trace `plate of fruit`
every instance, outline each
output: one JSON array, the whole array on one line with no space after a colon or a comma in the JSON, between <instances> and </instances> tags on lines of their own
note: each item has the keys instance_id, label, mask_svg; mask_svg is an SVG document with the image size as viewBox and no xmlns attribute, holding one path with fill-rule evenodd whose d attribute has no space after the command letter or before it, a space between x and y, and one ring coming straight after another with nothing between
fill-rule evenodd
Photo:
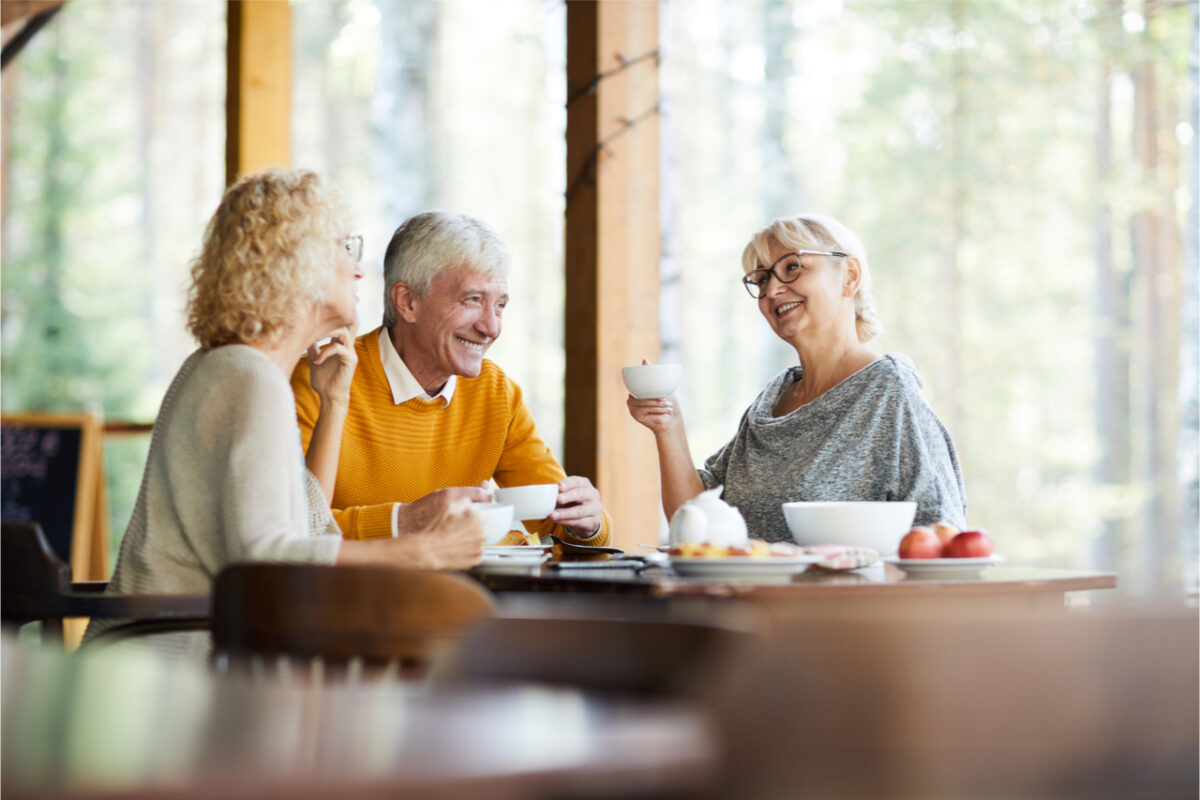
<instances>
[{"instance_id":1,"label":"plate of fruit","mask_svg":"<svg viewBox=\"0 0 1200 800\"><path fill-rule=\"evenodd\" d=\"M977 577L981 571L1004 561L1004 557L994 554L994 542L989 532L981 528L962 531L944 521L928 526L916 526L901 539L896 555L884 558L885 562L893 564L914 578L960 579Z\"/></svg>"}]
</instances>

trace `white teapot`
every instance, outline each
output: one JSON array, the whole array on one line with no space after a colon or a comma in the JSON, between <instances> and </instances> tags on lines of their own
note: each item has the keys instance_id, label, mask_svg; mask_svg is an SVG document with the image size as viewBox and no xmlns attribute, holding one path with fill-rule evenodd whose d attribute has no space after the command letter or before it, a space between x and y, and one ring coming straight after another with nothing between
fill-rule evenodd
<instances>
[{"instance_id":1,"label":"white teapot","mask_svg":"<svg viewBox=\"0 0 1200 800\"><path fill-rule=\"evenodd\" d=\"M748 538L747 526L741 514L737 509L720 499L723 487L717 487L703 492L680 506L673 515L669 527L670 545L677 545L685 543L708 544L721 547L733 547L746 545Z\"/></svg>"}]
</instances>

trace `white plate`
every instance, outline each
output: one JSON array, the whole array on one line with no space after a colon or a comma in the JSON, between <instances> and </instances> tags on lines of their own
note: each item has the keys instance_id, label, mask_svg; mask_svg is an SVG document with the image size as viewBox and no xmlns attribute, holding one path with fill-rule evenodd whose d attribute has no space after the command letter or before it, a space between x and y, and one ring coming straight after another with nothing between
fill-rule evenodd
<instances>
[{"instance_id":1,"label":"white plate","mask_svg":"<svg viewBox=\"0 0 1200 800\"><path fill-rule=\"evenodd\" d=\"M994 555L986 557L968 558L903 559L893 555L884 557L883 561L897 566L907 574L915 578L955 579L976 577L981 571L1004 561L1004 556Z\"/></svg>"},{"instance_id":2,"label":"white plate","mask_svg":"<svg viewBox=\"0 0 1200 800\"><path fill-rule=\"evenodd\" d=\"M491 573L513 572L522 574L540 569L541 565L550 559L550 553L537 552L526 555L494 555L485 553L480 563L473 569L479 569Z\"/></svg>"},{"instance_id":3,"label":"white plate","mask_svg":"<svg viewBox=\"0 0 1200 800\"><path fill-rule=\"evenodd\" d=\"M822 560L823 556L802 554L794 557L771 556L765 557L732 557L716 558L694 557L671 557L667 560L676 575L687 577L749 578L789 576L803 571L810 565Z\"/></svg>"},{"instance_id":4,"label":"white plate","mask_svg":"<svg viewBox=\"0 0 1200 800\"><path fill-rule=\"evenodd\" d=\"M554 546L551 544L543 544L539 545L485 545L484 550L484 555L531 555L534 553L542 553L547 552Z\"/></svg>"}]
</instances>

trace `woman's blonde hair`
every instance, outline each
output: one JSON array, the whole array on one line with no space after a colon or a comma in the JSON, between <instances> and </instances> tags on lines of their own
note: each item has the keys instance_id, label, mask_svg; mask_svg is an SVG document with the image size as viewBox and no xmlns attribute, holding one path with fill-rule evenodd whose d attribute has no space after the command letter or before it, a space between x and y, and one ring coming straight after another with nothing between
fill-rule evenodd
<instances>
[{"instance_id":1,"label":"woman's blonde hair","mask_svg":"<svg viewBox=\"0 0 1200 800\"><path fill-rule=\"evenodd\" d=\"M803 214L792 217L778 218L756 233L743 251L742 262L744 274L771 262L769 244L773 241L790 250L822 250L842 252L857 259L860 265L860 281L855 297L855 322L858 340L864 343L883 332L883 326L875 308L871 290L871 278L865 248L858 236L837 220L826 215Z\"/></svg>"},{"instance_id":2,"label":"woman's blonde hair","mask_svg":"<svg viewBox=\"0 0 1200 800\"><path fill-rule=\"evenodd\" d=\"M270 169L243 177L227 190L206 228L202 250L192 263L188 302L188 328L204 350L234 343L275 343L319 303L335 269L345 231L343 206L335 191L323 185L317 174L306 170Z\"/></svg>"}]
</instances>

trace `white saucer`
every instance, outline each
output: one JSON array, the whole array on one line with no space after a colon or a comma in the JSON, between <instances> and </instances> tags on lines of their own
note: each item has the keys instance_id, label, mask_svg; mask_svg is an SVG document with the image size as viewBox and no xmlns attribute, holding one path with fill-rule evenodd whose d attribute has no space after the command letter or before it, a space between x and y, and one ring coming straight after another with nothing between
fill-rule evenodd
<instances>
[{"instance_id":1,"label":"white saucer","mask_svg":"<svg viewBox=\"0 0 1200 800\"><path fill-rule=\"evenodd\" d=\"M981 571L1004 561L1004 557L994 554L988 557L968 558L903 559L895 555L884 557L883 561L895 565L913 578L930 579L960 579L977 577Z\"/></svg>"},{"instance_id":2,"label":"white saucer","mask_svg":"<svg viewBox=\"0 0 1200 800\"><path fill-rule=\"evenodd\" d=\"M552 544L540 544L538 545L485 545L484 550L484 555L523 555L527 554L548 552L553 546Z\"/></svg>"},{"instance_id":3,"label":"white saucer","mask_svg":"<svg viewBox=\"0 0 1200 800\"><path fill-rule=\"evenodd\" d=\"M525 547L526 550L535 550L535 552L520 555L492 554L485 553L480 563L474 569L490 573L517 573L524 574L537 571L552 556L547 552L542 552L536 548Z\"/></svg>"}]
</instances>

